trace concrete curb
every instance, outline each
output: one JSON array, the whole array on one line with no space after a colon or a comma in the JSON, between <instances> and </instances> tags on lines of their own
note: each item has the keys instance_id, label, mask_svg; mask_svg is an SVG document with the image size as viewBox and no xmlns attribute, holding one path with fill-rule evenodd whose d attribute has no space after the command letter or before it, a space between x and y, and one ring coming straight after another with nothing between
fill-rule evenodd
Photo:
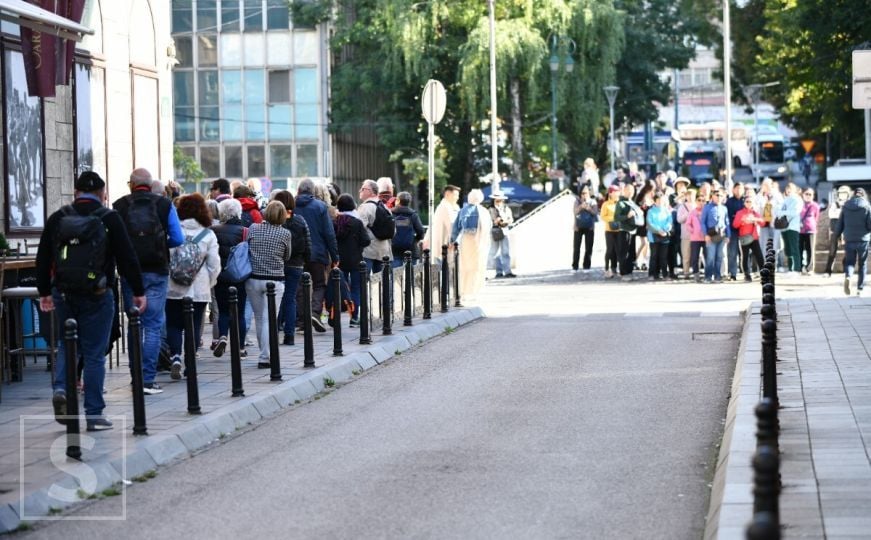
<instances>
[{"instance_id":1,"label":"concrete curb","mask_svg":"<svg viewBox=\"0 0 871 540\"><path fill-rule=\"evenodd\" d=\"M364 351L337 358L327 365L315 368L309 372L209 413L162 433L135 441L126 456L112 456L103 461L98 458L93 461L71 465L65 470L89 469L96 473L98 493L120 482L142 475L163 465L187 458L233 432L270 417L281 410L312 398L326 388L325 377L337 383L346 383L364 371L371 369L395 356L444 333L447 328L454 329L487 316L480 307L465 308L454 308L446 314L434 313L432 320L418 320L412 327L396 326L393 335L380 337ZM23 496L23 513L21 507L22 501L0 505L0 534L15 531L22 523L21 515L33 519L49 515L57 510L75 505L77 501L58 507L56 498L48 496L50 485ZM71 475L59 473L53 484L76 492L81 486L76 480L75 472Z\"/></svg>"}]
</instances>

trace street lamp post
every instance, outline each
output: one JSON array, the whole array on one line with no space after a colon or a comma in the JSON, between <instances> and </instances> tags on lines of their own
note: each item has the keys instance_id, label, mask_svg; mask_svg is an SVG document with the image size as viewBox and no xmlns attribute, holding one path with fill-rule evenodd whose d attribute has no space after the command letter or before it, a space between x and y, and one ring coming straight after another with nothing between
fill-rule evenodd
<instances>
[{"instance_id":1,"label":"street lamp post","mask_svg":"<svg viewBox=\"0 0 871 540\"><path fill-rule=\"evenodd\" d=\"M572 55L576 46L574 41L570 39L567 40L569 47L566 55L559 50L559 45L560 37L553 35L550 41L550 53L549 64L552 76L551 81L552 109L552 166L553 170L558 170L557 133L557 92L556 79L561 63L565 64L566 72L571 73L575 64Z\"/></svg>"},{"instance_id":2,"label":"street lamp post","mask_svg":"<svg viewBox=\"0 0 871 540\"><path fill-rule=\"evenodd\" d=\"M606 95L609 105L610 129L609 133L610 145L610 152L611 172L615 172L615 158L614 135L614 106L619 87L611 85L612 86L605 86L603 89Z\"/></svg>"},{"instance_id":3,"label":"street lamp post","mask_svg":"<svg viewBox=\"0 0 871 540\"><path fill-rule=\"evenodd\" d=\"M497 91L496 86L497 82L495 32L496 31L495 20L495 13L494 0L488 0L489 27L489 44L490 70L489 74L490 84L490 121L491 143L491 192L496 193L500 188L500 178L498 172L497 120Z\"/></svg>"}]
</instances>

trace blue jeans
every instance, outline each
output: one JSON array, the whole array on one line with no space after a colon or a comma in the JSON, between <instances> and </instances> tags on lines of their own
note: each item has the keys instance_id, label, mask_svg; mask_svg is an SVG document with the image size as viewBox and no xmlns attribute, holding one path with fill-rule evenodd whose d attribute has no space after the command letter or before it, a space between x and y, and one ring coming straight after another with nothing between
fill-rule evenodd
<instances>
[{"instance_id":1,"label":"blue jeans","mask_svg":"<svg viewBox=\"0 0 871 540\"><path fill-rule=\"evenodd\" d=\"M361 289L361 276L359 270L354 270L352 271L343 271L343 273L349 282L350 292L351 298L354 303L354 310L353 319L359 319L359 313Z\"/></svg>"},{"instance_id":2,"label":"blue jeans","mask_svg":"<svg viewBox=\"0 0 871 540\"><path fill-rule=\"evenodd\" d=\"M297 315L297 303L296 298L298 286L303 272L303 268L285 267L285 287L281 303L281 314L283 315L284 327L284 335L293 335L296 327Z\"/></svg>"},{"instance_id":3,"label":"blue jeans","mask_svg":"<svg viewBox=\"0 0 871 540\"><path fill-rule=\"evenodd\" d=\"M162 336L166 322L165 307L168 284L168 276L154 273L142 273L142 277L147 303L145 311L140 316L142 347L142 367L144 383L153 383L155 379L157 362L160 349ZM125 310L129 310L133 306L132 299L132 290L126 280L122 278L121 283ZM128 343L131 343L129 327L128 328Z\"/></svg>"},{"instance_id":4,"label":"blue jeans","mask_svg":"<svg viewBox=\"0 0 871 540\"><path fill-rule=\"evenodd\" d=\"M717 279L718 280L722 279L721 268L722 270L723 252L723 240L716 242L710 242L706 243L705 262L705 280Z\"/></svg>"},{"instance_id":5,"label":"blue jeans","mask_svg":"<svg viewBox=\"0 0 871 540\"><path fill-rule=\"evenodd\" d=\"M736 277L738 272L739 266L738 261L741 250L737 232L733 229L733 235L727 245L727 264L730 277Z\"/></svg>"},{"instance_id":6,"label":"blue jeans","mask_svg":"<svg viewBox=\"0 0 871 540\"><path fill-rule=\"evenodd\" d=\"M207 302L193 302L193 316L194 336L186 336L182 299L170 299L166 301L167 340L171 356L183 356L184 352L183 347L183 339L192 339L194 344L194 350L198 350L202 326L203 316Z\"/></svg>"},{"instance_id":7,"label":"blue jeans","mask_svg":"<svg viewBox=\"0 0 871 540\"><path fill-rule=\"evenodd\" d=\"M364 259L369 269L370 273L378 273L382 271L383 267L383 261L369 258Z\"/></svg>"},{"instance_id":8,"label":"blue jeans","mask_svg":"<svg viewBox=\"0 0 871 540\"><path fill-rule=\"evenodd\" d=\"M509 238L506 235L501 241L491 241L491 244L488 258L489 264L488 266L495 268L497 276L511 273L510 260Z\"/></svg>"},{"instance_id":9,"label":"blue jeans","mask_svg":"<svg viewBox=\"0 0 871 540\"><path fill-rule=\"evenodd\" d=\"M83 295L68 295L64 297L55 289L53 295L57 320L61 328L53 387L54 391L64 391L66 387L65 354L64 325L66 320L71 318L76 320L78 327L77 353L84 364L83 380L84 388L84 410L88 417L101 415L105 407L105 402L102 394L105 376L105 359L108 347L114 315L114 296L108 292L99 296Z\"/></svg>"},{"instance_id":10,"label":"blue jeans","mask_svg":"<svg viewBox=\"0 0 871 540\"><path fill-rule=\"evenodd\" d=\"M237 312L239 319L239 332L240 340L243 340L247 330L247 326L244 314L247 298L245 283L234 284L218 281L214 287L215 295L218 306L218 328L220 337L229 337L230 319L229 288L234 285L237 290ZM244 343L240 343L240 349L244 349Z\"/></svg>"},{"instance_id":11,"label":"blue jeans","mask_svg":"<svg viewBox=\"0 0 871 540\"><path fill-rule=\"evenodd\" d=\"M862 291L864 284L866 269L866 262L868 254L868 241L854 241L852 242L845 242L845 256L844 261L845 273L845 277L849 279L858 260L858 276L857 289Z\"/></svg>"}]
</instances>

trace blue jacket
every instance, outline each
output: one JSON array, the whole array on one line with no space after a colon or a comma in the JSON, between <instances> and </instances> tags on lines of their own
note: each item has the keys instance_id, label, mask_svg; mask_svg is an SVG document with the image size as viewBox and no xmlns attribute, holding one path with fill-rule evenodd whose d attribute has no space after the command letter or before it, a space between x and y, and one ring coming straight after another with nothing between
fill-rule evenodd
<instances>
[{"instance_id":1,"label":"blue jacket","mask_svg":"<svg viewBox=\"0 0 871 540\"><path fill-rule=\"evenodd\" d=\"M708 230L714 228L720 230L725 237L730 237L732 233L731 227L727 226L728 212L727 208L723 204L716 205L709 202L703 208L700 221L703 230L706 235Z\"/></svg>"},{"instance_id":2,"label":"blue jacket","mask_svg":"<svg viewBox=\"0 0 871 540\"><path fill-rule=\"evenodd\" d=\"M657 206L652 206L647 213L647 237L649 242L666 243L670 242L670 237L663 237L656 233L662 232L671 233L673 228L673 222L672 213L670 209Z\"/></svg>"},{"instance_id":3,"label":"blue jacket","mask_svg":"<svg viewBox=\"0 0 871 540\"><path fill-rule=\"evenodd\" d=\"M800 232L801 224L801 214L803 207L803 203L799 197L793 195L785 197L781 206L779 209L775 209L775 217L785 216L789 219L789 223L787 230L798 232Z\"/></svg>"},{"instance_id":4,"label":"blue jacket","mask_svg":"<svg viewBox=\"0 0 871 540\"><path fill-rule=\"evenodd\" d=\"M294 214L302 217L308 226L311 238L311 262L329 265L331 261L338 262L339 258L337 243L333 224L329 216L326 204L322 201L315 198L310 194L300 194L296 200Z\"/></svg>"},{"instance_id":5,"label":"blue jacket","mask_svg":"<svg viewBox=\"0 0 871 540\"><path fill-rule=\"evenodd\" d=\"M835 233L839 234L843 233L845 242L869 241L871 237L871 207L866 199L860 196L854 196L842 206L841 218L838 221L835 227Z\"/></svg>"},{"instance_id":6,"label":"blue jacket","mask_svg":"<svg viewBox=\"0 0 871 540\"><path fill-rule=\"evenodd\" d=\"M728 220L731 236L737 232L737 228L733 228L734 219L738 212L744 209L744 202L743 198L735 198L734 196L730 196L725 203L728 213Z\"/></svg>"}]
</instances>

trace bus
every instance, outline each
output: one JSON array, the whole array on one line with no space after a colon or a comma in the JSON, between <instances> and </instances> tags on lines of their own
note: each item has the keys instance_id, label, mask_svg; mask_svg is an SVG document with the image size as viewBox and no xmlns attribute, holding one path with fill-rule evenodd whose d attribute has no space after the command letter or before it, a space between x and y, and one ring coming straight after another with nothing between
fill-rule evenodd
<instances>
[{"instance_id":1,"label":"bus","mask_svg":"<svg viewBox=\"0 0 871 540\"><path fill-rule=\"evenodd\" d=\"M681 159L681 174L689 179L696 185L700 185L705 182L709 182L714 179L718 179L720 168L724 158L724 153L720 147L716 145L706 144L698 144L686 148Z\"/></svg>"},{"instance_id":2,"label":"bus","mask_svg":"<svg viewBox=\"0 0 871 540\"><path fill-rule=\"evenodd\" d=\"M756 158L751 168L752 173L760 178L769 177L776 179L782 179L786 178L788 171L788 166L786 162L784 152L787 139L782 135L775 133L764 133L760 132L752 137L750 141L753 154ZM758 149L758 156L755 155Z\"/></svg>"},{"instance_id":3,"label":"bus","mask_svg":"<svg viewBox=\"0 0 871 540\"><path fill-rule=\"evenodd\" d=\"M744 167L749 167L752 162L752 154L749 141L749 131L745 126L733 124L731 130L731 148L733 167L737 168ZM725 145L724 135L725 127L725 122L710 122L706 124L711 130L711 140Z\"/></svg>"}]
</instances>

